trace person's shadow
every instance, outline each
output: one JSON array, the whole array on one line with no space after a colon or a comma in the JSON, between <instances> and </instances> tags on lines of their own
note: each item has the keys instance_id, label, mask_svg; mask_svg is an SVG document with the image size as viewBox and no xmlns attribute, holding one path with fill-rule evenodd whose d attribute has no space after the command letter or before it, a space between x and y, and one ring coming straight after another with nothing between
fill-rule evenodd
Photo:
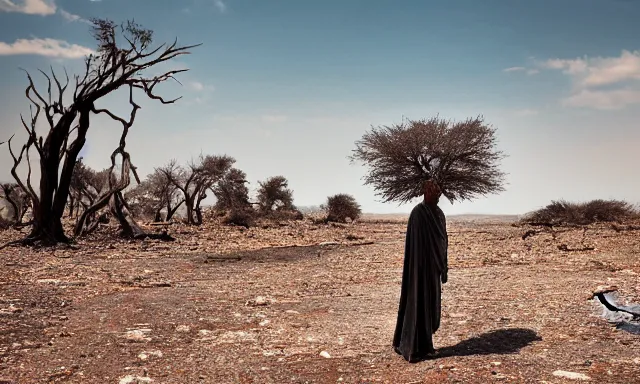
<instances>
[{"instance_id":1,"label":"person's shadow","mask_svg":"<svg viewBox=\"0 0 640 384\"><path fill-rule=\"evenodd\" d=\"M518 328L510 328L491 331L471 338L452 346L442 348L438 350L437 358L460 356L500 354L508 354L515 353L534 342L543 340L536 332L530 329Z\"/></svg>"}]
</instances>

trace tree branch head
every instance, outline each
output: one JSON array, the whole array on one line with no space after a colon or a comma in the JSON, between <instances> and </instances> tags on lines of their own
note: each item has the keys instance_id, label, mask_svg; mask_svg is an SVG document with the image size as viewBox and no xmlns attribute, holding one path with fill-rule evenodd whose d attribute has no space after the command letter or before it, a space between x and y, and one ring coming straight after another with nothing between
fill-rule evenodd
<instances>
[{"instance_id":1,"label":"tree branch head","mask_svg":"<svg viewBox=\"0 0 640 384\"><path fill-rule=\"evenodd\" d=\"M451 201L471 200L476 197L503 191L503 187L505 174L499 170L500 161L506 156L496 148L495 128L485 124L482 116L457 122L436 118L417 120L407 120L402 123L389 126L374 127L356 142L356 147L351 157L352 162L362 162L369 170L364 179L365 184L373 186L378 195L386 202L395 201L403 204L423 195L424 182L428 180L435 181L440 187L444 196Z\"/></svg>"}]
</instances>

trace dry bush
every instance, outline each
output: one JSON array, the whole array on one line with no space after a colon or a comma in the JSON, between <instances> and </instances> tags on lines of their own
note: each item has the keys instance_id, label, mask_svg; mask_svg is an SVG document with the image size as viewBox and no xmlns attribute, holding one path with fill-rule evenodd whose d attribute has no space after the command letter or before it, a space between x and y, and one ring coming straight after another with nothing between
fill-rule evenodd
<instances>
[{"instance_id":1,"label":"dry bush","mask_svg":"<svg viewBox=\"0 0 640 384\"><path fill-rule=\"evenodd\" d=\"M293 191L288 188L288 180L282 176L276 176L270 178L263 182L259 182L260 187L257 192L257 203L259 212L262 217L271 220L302 220L304 216L301 211L297 209L293 203Z\"/></svg>"},{"instance_id":2,"label":"dry bush","mask_svg":"<svg viewBox=\"0 0 640 384\"><path fill-rule=\"evenodd\" d=\"M211 189L216 198L216 202L214 208L219 211L225 212L238 211L243 211L251 207L249 200L249 191L247 186L246 173L236 168L231 168L218 182L211 187Z\"/></svg>"},{"instance_id":3,"label":"dry bush","mask_svg":"<svg viewBox=\"0 0 640 384\"><path fill-rule=\"evenodd\" d=\"M485 123L481 117L457 122L436 118L426 120L411 120L390 126L374 127L358 141L351 159L362 163L370 169L364 179L366 184L373 186L376 192L386 202L395 201L401 203L406 203L423 194L423 184L425 180L434 179L438 182L445 196L451 201L468 200L480 196L503 191L504 173L499 170L499 162L504 156L502 152L496 149L495 129Z\"/></svg>"},{"instance_id":4,"label":"dry bush","mask_svg":"<svg viewBox=\"0 0 640 384\"><path fill-rule=\"evenodd\" d=\"M638 218L640 214L634 206L624 201L616 200L606 200L599 199L581 203L573 203L561 200L555 201L545 207L526 215L521 221L527 224L538 224L559 225L563 224L576 225L586 225L599 222L622 222L626 220L634 219Z\"/></svg>"},{"instance_id":5,"label":"dry bush","mask_svg":"<svg viewBox=\"0 0 640 384\"><path fill-rule=\"evenodd\" d=\"M331 222L336 222L345 223L349 220L357 220L362 214L360 206L352 195L344 194L337 194L327 198L327 202L325 206L323 206L327 214L326 221Z\"/></svg>"},{"instance_id":6,"label":"dry bush","mask_svg":"<svg viewBox=\"0 0 640 384\"><path fill-rule=\"evenodd\" d=\"M280 221L295 220L304 220L304 214L300 211L294 207L293 207L289 209L280 209L274 210L270 212L262 214L261 217L270 220Z\"/></svg>"},{"instance_id":7,"label":"dry bush","mask_svg":"<svg viewBox=\"0 0 640 384\"><path fill-rule=\"evenodd\" d=\"M228 212L224 217L222 221L224 225L233 225L242 226L247 228L252 227L256 225L257 215L255 211L251 208L246 208L242 209L233 209Z\"/></svg>"}]
</instances>

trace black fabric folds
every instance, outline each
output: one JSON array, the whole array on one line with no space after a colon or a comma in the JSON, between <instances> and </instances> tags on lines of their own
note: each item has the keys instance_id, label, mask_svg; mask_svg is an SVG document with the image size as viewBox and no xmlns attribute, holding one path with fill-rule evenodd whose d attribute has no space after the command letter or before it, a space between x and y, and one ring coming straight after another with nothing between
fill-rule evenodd
<instances>
[{"instance_id":1,"label":"black fabric folds","mask_svg":"<svg viewBox=\"0 0 640 384\"><path fill-rule=\"evenodd\" d=\"M446 284L448 268L447 254L448 242L445 217L440 208L422 202L413 209L410 215L406 233L405 250L400 299L397 322L393 343L395 351L403 356L407 361L412 362L420 361L435 352L432 340L432 336L438 329L440 325L441 307L441 282Z\"/></svg>"}]
</instances>

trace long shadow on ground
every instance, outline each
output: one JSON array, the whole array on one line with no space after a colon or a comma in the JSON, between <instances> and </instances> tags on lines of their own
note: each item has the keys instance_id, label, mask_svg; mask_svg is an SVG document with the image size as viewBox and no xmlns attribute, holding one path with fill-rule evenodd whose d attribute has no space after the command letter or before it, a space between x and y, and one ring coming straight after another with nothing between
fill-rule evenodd
<instances>
[{"instance_id":1,"label":"long shadow on ground","mask_svg":"<svg viewBox=\"0 0 640 384\"><path fill-rule=\"evenodd\" d=\"M479 355L500 354L508 354L515 353L534 342L543 340L536 332L530 329L518 328L511 328L492 331L483 334L463 341L453 346L445 347L438 350L438 358L446 357Z\"/></svg>"}]
</instances>

